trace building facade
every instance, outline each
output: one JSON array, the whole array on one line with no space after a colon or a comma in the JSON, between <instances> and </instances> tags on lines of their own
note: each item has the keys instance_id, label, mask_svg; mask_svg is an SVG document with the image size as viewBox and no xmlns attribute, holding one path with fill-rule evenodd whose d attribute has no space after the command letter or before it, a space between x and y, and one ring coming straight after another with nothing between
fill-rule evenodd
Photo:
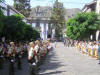
<instances>
[{"instance_id":1,"label":"building facade","mask_svg":"<svg viewBox=\"0 0 100 75\"><path fill-rule=\"evenodd\" d=\"M49 37L53 38L51 39L55 38L55 28L53 24L51 23L50 25L50 20L52 9L51 7L47 6L39 6L32 8L30 13L30 17L28 18L28 22L32 24L32 26L36 28L36 29L40 31L41 35L41 39L47 39ZM65 18L66 22L68 19L73 17L77 15L76 14L81 12L81 10L77 8L73 9L65 9Z\"/></svg>"},{"instance_id":2,"label":"building facade","mask_svg":"<svg viewBox=\"0 0 100 75\"><path fill-rule=\"evenodd\" d=\"M97 1L96 0L92 1L92 2L85 5L82 10L84 12L89 12L93 11L96 12L96 9Z\"/></svg>"},{"instance_id":3,"label":"building facade","mask_svg":"<svg viewBox=\"0 0 100 75\"><path fill-rule=\"evenodd\" d=\"M45 40L49 37L47 36L52 34L51 29L51 25L49 24L50 22L51 11L51 7L45 6L38 6L36 7L31 9L31 10L29 18L26 19L28 19L28 23L31 23L33 27L35 27L39 32L40 30L40 33L41 39ZM51 37L50 36L50 38L51 38Z\"/></svg>"}]
</instances>

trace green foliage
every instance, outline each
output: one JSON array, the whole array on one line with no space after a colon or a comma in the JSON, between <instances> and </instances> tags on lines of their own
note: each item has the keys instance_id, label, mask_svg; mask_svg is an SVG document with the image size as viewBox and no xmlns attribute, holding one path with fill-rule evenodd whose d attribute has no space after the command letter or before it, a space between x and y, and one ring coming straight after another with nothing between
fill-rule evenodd
<instances>
[{"instance_id":1,"label":"green foliage","mask_svg":"<svg viewBox=\"0 0 100 75\"><path fill-rule=\"evenodd\" d=\"M98 18L98 15L97 14L93 12L88 12L90 13L83 13L77 14L75 18L69 19L67 23L67 33L66 33L69 38L74 39L80 39L89 38L91 34L95 34L96 31L99 27L100 22Z\"/></svg>"},{"instance_id":2,"label":"green foliage","mask_svg":"<svg viewBox=\"0 0 100 75\"><path fill-rule=\"evenodd\" d=\"M26 25L25 30L25 34L24 39L27 40L31 39L36 40L38 38L40 38L40 33L38 31L31 27L31 25Z\"/></svg>"},{"instance_id":3,"label":"green foliage","mask_svg":"<svg viewBox=\"0 0 100 75\"><path fill-rule=\"evenodd\" d=\"M6 36L8 38L6 39L15 40L15 39L18 40L22 40L20 39L24 38L24 32L25 34L24 28L25 30L25 24L21 19L20 17L12 16L8 16L4 18L6 19L3 20L4 24L3 32L3 36Z\"/></svg>"},{"instance_id":4,"label":"green foliage","mask_svg":"<svg viewBox=\"0 0 100 75\"><path fill-rule=\"evenodd\" d=\"M62 31L65 26L65 19L64 14L65 16L63 4L59 2L57 1L59 0L56 0L54 4L54 5L51 18L51 23L53 23L53 24L56 29L56 37L59 37L62 33Z\"/></svg>"},{"instance_id":5,"label":"green foliage","mask_svg":"<svg viewBox=\"0 0 100 75\"><path fill-rule=\"evenodd\" d=\"M0 33L2 33L3 29L3 24L2 19L3 21L4 16L1 10L0 11Z\"/></svg>"},{"instance_id":6,"label":"green foliage","mask_svg":"<svg viewBox=\"0 0 100 75\"><path fill-rule=\"evenodd\" d=\"M0 2L4 2L6 0L0 0Z\"/></svg>"},{"instance_id":7,"label":"green foliage","mask_svg":"<svg viewBox=\"0 0 100 75\"><path fill-rule=\"evenodd\" d=\"M25 17L21 14L14 14L14 16L19 17L21 20Z\"/></svg>"},{"instance_id":8,"label":"green foliage","mask_svg":"<svg viewBox=\"0 0 100 75\"><path fill-rule=\"evenodd\" d=\"M1 10L0 13L0 37L1 37L5 36L7 40L18 41L23 40L21 41L25 40L29 40L28 41L32 39L36 40L36 39L40 37L39 35L40 35L38 31L34 29L31 25L27 25L26 23L21 20L23 20L23 16L21 15L16 14L11 16L4 16Z\"/></svg>"}]
</instances>

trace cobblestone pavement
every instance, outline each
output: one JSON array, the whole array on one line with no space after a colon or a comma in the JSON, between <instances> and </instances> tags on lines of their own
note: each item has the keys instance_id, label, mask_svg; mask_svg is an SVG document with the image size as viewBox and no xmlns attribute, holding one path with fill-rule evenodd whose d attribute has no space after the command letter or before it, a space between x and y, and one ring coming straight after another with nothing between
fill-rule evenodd
<instances>
[{"instance_id":1,"label":"cobblestone pavement","mask_svg":"<svg viewBox=\"0 0 100 75\"><path fill-rule=\"evenodd\" d=\"M57 43L57 47L49 53L45 61L44 66L43 64L40 68L40 70L39 74L42 75L100 75L100 65L98 65L98 60L97 60L94 58L92 58L84 54L81 54L75 47L71 47L67 48L69 47L63 47L65 46L61 43Z\"/></svg>"}]
</instances>

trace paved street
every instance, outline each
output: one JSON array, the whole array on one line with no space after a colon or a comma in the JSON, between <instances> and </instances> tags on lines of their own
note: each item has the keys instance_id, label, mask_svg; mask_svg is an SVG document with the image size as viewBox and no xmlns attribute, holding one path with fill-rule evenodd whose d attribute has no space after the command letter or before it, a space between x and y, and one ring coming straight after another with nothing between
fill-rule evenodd
<instances>
[{"instance_id":1,"label":"paved street","mask_svg":"<svg viewBox=\"0 0 100 75\"><path fill-rule=\"evenodd\" d=\"M100 65L96 64L99 62L94 58L92 58L84 54L82 54L78 51L77 51L75 47L71 48L70 46L70 48L64 47L62 43L58 43L57 46L57 48L51 51L47 57L45 64L41 66L40 75L100 75Z\"/></svg>"},{"instance_id":2,"label":"paved street","mask_svg":"<svg viewBox=\"0 0 100 75\"><path fill-rule=\"evenodd\" d=\"M17 64L15 62L14 68L15 70L14 75L29 75L29 67L28 63L27 58L24 58L21 60L22 64L22 70L18 70L17 68ZM0 75L9 75L9 62L7 62L4 64L4 68L1 70L0 71Z\"/></svg>"},{"instance_id":3,"label":"paved street","mask_svg":"<svg viewBox=\"0 0 100 75\"><path fill-rule=\"evenodd\" d=\"M48 55L46 59L44 64L41 67L40 65L40 70L39 74L42 75L100 75L100 65L96 64L99 62L94 58L92 58L84 54L82 54L74 47L72 48L71 46L70 48L64 47L62 43L58 43L57 46L57 48L53 49ZM29 69L26 57L25 59L22 59L23 63L22 64L22 70L17 70L16 65L15 63L15 75L29 75ZM8 63L7 63L3 66L5 66L3 70L0 70L0 75L8 75Z\"/></svg>"}]
</instances>

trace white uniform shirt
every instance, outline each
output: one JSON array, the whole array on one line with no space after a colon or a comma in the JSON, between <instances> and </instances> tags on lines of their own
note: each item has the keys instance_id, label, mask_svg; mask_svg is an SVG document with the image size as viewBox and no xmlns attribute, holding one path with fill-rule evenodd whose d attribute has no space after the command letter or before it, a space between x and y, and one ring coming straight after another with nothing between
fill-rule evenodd
<instances>
[{"instance_id":1,"label":"white uniform shirt","mask_svg":"<svg viewBox=\"0 0 100 75\"><path fill-rule=\"evenodd\" d=\"M33 53L34 49L31 47L28 53L29 58L30 57L33 57Z\"/></svg>"},{"instance_id":2,"label":"white uniform shirt","mask_svg":"<svg viewBox=\"0 0 100 75\"><path fill-rule=\"evenodd\" d=\"M38 52L39 46L37 44L34 49L35 49L36 53Z\"/></svg>"},{"instance_id":3,"label":"white uniform shirt","mask_svg":"<svg viewBox=\"0 0 100 75\"><path fill-rule=\"evenodd\" d=\"M20 52L21 50L20 46L19 48L18 46L16 49L16 52Z\"/></svg>"},{"instance_id":4,"label":"white uniform shirt","mask_svg":"<svg viewBox=\"0 0 100 75\"><path fill-rule=\"evenodd\" d=\"M8 47L8 53L11 54L12 52L12 50L9 44Z\"/></svg>"},{"instance_id":5,"label":"white uniform shirt","mask_svg":"<svg viewBox=\"0 0 100 75\"><path fill-rule=\"evenodd\" d=\"M98 45L95 45L95 47L98 51Z\"/></svg>"},{"instance_id":6,"label":"white uniform shirt","mask_svg":"<svg viewBox=\"0 0 100 75\"><path fill-rule=\"evenodd\" d=\"M48 49L51 49L51 46L49 44Z\"/></svg>"},{"instance_id":7,"label":"white uniform shirt","mask_svg":"<svg viewBox=\"0 0 100 75\"><path fill-rule=\"evenodd\" d=\"M91 48L91 45L88 44L88 48Z\"/></svg>"},{"instance_id":8,"label":"white uniform shirt","mask_svg":"<svg viewBox=\"0 0 100 75\"><path fill-rule=\"evenodd\" d=\"M92 51L93 48L94 47L90 45L89 47Z\"/></svg>"}]
</instances>

